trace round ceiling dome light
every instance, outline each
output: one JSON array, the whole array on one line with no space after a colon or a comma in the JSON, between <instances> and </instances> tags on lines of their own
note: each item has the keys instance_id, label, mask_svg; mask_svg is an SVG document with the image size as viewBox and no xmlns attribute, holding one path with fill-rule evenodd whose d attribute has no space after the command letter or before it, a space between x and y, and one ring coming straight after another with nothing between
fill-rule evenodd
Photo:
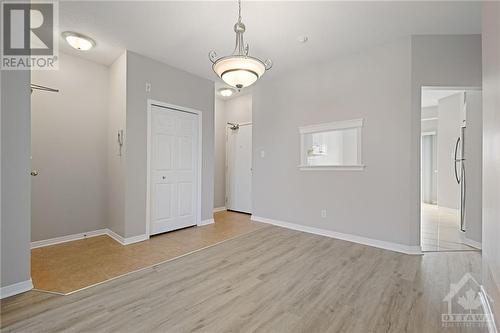
<instances>
[{"instance_id":1,"label":"round ceiling dome light","mask_svg":"<svg viewBox=\"0 0 500 333\"><path fill-rule=\"evenodd\" d=\"M233 90L235 89L229 88L223 88L219 89L219 94L224 97L229 97L233 95L235 91Z\"/></svg>"},{"instance_id":2,"label":"round ceiling dome light","mask_svg":"<svg viewBox=\"0 0 500 333\"><path fill-rule=\"evenodd\" d=\"M227 84L240 90L253 84L268 70L272 68L272 61L269 59L263 61L255 57L249 56L249 45L244 43L243 35L246 29L245 25L242 23L241 12L241 0L238 0L239 10L238 20L234 26L234 31L236 34L236 42L233 53L228 56L218 58L216 53L213 49L209 54L209 58L212 63L212 68L217 75Z\"/></svg>"},{"instance_id":3,"label":"round ceiling dome light","mask_svg":"<svg viewBox=\"0 0 500 333\"><path fill-rule=\"evenodd\" d=\"M87 51L94 47L96 43L93 39L89 37L79 33L68 31L62 33L63 37L70 46L78 50Z\"/></svg>"}]
</instances>

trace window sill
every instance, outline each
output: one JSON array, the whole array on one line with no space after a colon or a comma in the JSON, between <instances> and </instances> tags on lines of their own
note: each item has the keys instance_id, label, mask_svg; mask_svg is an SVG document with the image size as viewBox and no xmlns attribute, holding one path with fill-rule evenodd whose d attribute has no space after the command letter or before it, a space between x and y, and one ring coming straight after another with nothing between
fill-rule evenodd
<instances>
[{"instance_id":1,"label":"window sill","mask_svg":"<svg viewBox=\"0 0 500 333\"><path fill-rule=\"evenodd\" d=\"M365 167L365 165L325 165L315 166L303 165L299 165L298 168L302 171L324 171L333 170L342 171L346 170L351 171L363 171Z\"/></svg>"}]
</instances>

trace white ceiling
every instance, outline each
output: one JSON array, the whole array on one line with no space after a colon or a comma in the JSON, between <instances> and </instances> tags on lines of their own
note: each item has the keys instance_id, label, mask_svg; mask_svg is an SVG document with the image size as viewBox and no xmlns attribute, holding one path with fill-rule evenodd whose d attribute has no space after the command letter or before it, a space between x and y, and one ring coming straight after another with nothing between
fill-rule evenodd
<instances>
[{"instance_id":1,"label":"white ceiling","mask_svg":"<svg viewBox=\"0 0 500 333\"><path fill-rule=\"evenodd\" d=\"M244 1L242 10L243 22L247 25L246 42L250 44L250 54L264 58L271 57L275 64L268 76L274 76L314 62L319 62L355 52L361 49L413 34L480 34L481 20L481 2L337 2L287 1L271 2ZM110 65L123 50L128 49L200 76L215 79L207 54L212 49L216 49L221 56L233 51L234 43L233 26L237 17L237 1L172 2L160 1L113 1L107 2L81 1L60 1L60 31L71 30L89 35L97 41L97 48L85 53L70 49L65 43L61 41L61 51L80 55L91 60ZM309 42L302 44L297 42L297 36L309 36Z\"/></svg>"},{"instance_id":2,"label":"white ceiling","mask_svg":"<svg viewBox=\"0 0 500 333\"><path fill-rule=\"evenodd\" d=\"M436 89L436 90L427 89L423 89L422 92L422 108L436 106L438 105L440 99L459 93L463 91L457 90Z\"/></svg>"}]
</instances>

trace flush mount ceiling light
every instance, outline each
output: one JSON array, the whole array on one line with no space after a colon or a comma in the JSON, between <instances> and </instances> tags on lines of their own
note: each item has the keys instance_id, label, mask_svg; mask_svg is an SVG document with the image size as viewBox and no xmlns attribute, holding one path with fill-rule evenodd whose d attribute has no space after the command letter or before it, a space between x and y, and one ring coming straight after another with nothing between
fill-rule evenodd
<instances>
[{"instance_id":1,"label":"flush mount ceiling light","mask_svg":"<svg viewBox=\"0 0 500 333\"><path fill-rule=\"evenodd\" d=\"M96 45L95 41L91 38L82 34L80 34L75 32L67 31L62 33L63 37L70 46L78 50L87 51L89 50Z\"/></svg>"},{"instance_id":2,"label":"flush mount ceiling light","mask_svg":"<svg viewBox=\"0 0 500 333\"><path fill-rule=\"evenodd\" d=\"M213 65L212 67L215 73L226 83L231 86L239 89L250 86L254 83L268 70L272 68L272 61L269 59L263 61L258 58L249 56L249 45L244 43L243 35L246 29L245 25L241 22L241 0L238 0L238 20L234 26L234 30L236 34L236 40L235 47L231 55L217 58L217 53L213 50L209 52L209 58Z\"/></svg>"},{"instance_id":3,"label":"flush mount ceiling light","mask_svg":"<svg viewBox=\"0 0 500 333\"><path fill-rule=\"evenodd\" d=\"M219 89L219 94L224 97L229 97L233 95L235 91L233 90L235 89L227 88L223 88Z\"/></svg>"}]
</instances>

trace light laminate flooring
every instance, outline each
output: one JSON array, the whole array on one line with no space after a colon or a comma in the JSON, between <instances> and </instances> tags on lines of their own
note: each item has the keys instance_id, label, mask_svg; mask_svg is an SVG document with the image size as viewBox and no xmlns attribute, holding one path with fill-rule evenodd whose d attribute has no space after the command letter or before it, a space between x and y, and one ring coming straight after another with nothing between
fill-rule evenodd
<instances>
[{"instance_id":1,"label":"light laminate flooring","mask_svg":"<svg viewBox=\"0 0 500 333\"><path fill-rule=\"evenodd\" d=\"M452 283L456 283L468 272L478 280L480 273L480 252L431 253L420 256L412 256L316 235L270 226L266 226L258 230L168 262L65 296L30 291L1 301L1 324L4 332L211 332L287 332L409 332L422 333L445 332L486 332L486 328L470 327L443 328L440 315L447 312L447 303L443 301Z\"/></svg>"},{"instance_id":2,"label":"light laminate flooring","mask_svg":"<svg viewBox=\"0 0 500 333\"><path fill-rule=\"evenodd\" d=\"M421 243L422 251L480 251L464 243L463 238L463 234L460 230L459 210L443 209L436 205L433 205L422 203L421 214Z\"/></svg>"},{"instance_id":3,"label":"light laminate flooring","mask_svg":"<svg viewBox=\"0 0 500 333\"><path fill-rule=\"evenodd\" d=\"M193 227L153 236L148 240L125 246L120 244L108 236L98 236L35 249L31 251L32 278L35 289L65 294L70 293L137 270L145 268L226 240L261 228L263 224L250 221L250 215L224 211L213 214L216 223L200 227Z\"/></svg>"}]
</instances>

